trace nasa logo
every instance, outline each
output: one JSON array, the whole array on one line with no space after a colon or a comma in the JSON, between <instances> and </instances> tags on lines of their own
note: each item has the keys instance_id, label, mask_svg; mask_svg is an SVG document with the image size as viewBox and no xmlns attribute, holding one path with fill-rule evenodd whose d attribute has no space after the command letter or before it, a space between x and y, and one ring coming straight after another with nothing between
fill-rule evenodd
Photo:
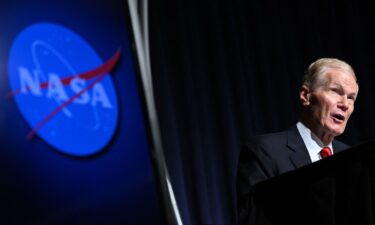
<instances>
[{"instance_id":1,"label":"nasa logo","mask_svg":"<svg viewBox=\"0 0 375 225\"><path fill-rule=\"evenodd\" d=\"M49 23L39 23L26 28L16 37L10 51L8 68L11 91L8 96L14 98L21 113L31 128L26 139L31 139L36 134L56 149L70 155L79 156L86 156L94 154L100 151L109 143L116 129L118 118L118 106L116 93L109 73L114 67L118 61L121 53L120 49L104 63L95 51L84 39L74 32L60 25Z\"/></svg>"}]
</instances>

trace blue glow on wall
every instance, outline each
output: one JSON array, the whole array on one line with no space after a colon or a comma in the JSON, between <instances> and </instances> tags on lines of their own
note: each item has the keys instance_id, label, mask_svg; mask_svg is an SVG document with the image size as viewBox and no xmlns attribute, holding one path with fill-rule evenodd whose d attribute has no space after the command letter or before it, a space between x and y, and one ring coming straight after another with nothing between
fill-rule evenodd
<instances>
[{"instance_id":1,"label":"blue glow on wall","mask_svg":"<svg viewBox=\"0 0 375 225\"><path fill-rule=\"evenodd\" d=\"M76 224L105 225L130 224L166 224L158 192L158 187L151 156L147 122L132 44L128 28L129 24L124 3L116 0L68 1L30 1L4 0L0 9L0 34L0 175L1 179L0 192L0 222L6 224L37 224L41 225ZM87 74L81 80L75 79L72 90L71 82L78 75ZM48 115L62 105L64 106L56 114ZM66 105L65 101L73 101ZM94 89L96 93L93 99Z\"/></svg>"}]
</instances>

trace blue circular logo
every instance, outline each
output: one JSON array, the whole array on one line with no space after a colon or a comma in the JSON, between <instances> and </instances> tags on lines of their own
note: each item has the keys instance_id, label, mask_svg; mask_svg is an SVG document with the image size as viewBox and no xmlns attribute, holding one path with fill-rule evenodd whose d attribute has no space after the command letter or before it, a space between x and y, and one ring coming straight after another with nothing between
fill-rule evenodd
<instances>
[{"instance_id":1,"label":"blue circular logo","mask_svg":"<svg viewBox=\"0 0 375 225\"><path fill-rule=\"evenodd\" d=\"M26 135L28 140L37 135L59 151L76 156L86 156L94 154L100 151L109 143L116 129L118 118L118 104L115 89L109 73L115 66L120 56L120 51L114 52L113 56L109 56L104 62L90 45L84 39L74 32L60 25L49 23L39 23L31 26L22 31L16 38L11 48L8 67L11 91L8 96L14 99L20 111L30 127L30 132Z\"/></svg>"}]
</instances>

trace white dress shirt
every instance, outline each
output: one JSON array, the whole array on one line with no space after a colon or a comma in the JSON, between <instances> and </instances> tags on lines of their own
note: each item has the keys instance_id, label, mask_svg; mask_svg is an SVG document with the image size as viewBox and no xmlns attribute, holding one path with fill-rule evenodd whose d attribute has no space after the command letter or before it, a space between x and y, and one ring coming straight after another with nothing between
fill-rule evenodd
<instances>
[{"instance_id":1,"label":"white dress shirt","mask_svg":"<svg viewBox=\"0 0 375 225\"><path fill-rule=\"evenodd\" d=\"M297 122L297 128L300 134L309 153L312 162L315 162L321 159L321 157L319 153L323 147L326 147L322 142L313 132L301 122ZM333 154L332 141L327 147L331 148Z\"/></svg>"}]
</instances>

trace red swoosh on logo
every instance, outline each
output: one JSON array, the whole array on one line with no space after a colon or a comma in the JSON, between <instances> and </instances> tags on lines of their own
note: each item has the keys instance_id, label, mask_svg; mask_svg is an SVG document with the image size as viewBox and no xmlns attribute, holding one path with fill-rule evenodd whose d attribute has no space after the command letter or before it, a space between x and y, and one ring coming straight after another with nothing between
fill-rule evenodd
<instances>
[{"instance_id":1,"label":"red swoosh on logo","mask_svg":"<svg viewBox=\"0 0 375 225\"><path fill-rule=\"evenodd\" d=\"M107 62L96 68L92 70L82 73L78 75L74 75L63 78L61 81L64 86L70 84L71 80L77 77L81 78L82 79L88 80L102 73L106 74L107 73L108 73L117 62L117 61L121 54L121 49L118 49L115 53ZM18 89L14 91L7 94L7 98L10 98L21 93L21 89ZM44 82L40 84L40 89L44 89L48 87L48 82ZM27 91L31 90L27 87ZM113 66L111 68L107 68L111 66Z\"/></svg>"},{"instance_id":2,"label":"red swoosh on logo","mask_svg":"<svg viewBox=\"0 0 375 225\"><path fill-rule=\"evenodd\" d=\"M69 76L61 80L63 85L65 86L69 84L71 80L77 77L87 80L94 78L97 78L85 88L60 105L34 126L27 136L27 140L31 140L38 130L61 111L61 110L69 105L76 99L84 93L89 90L97 83L101 81L114 67L117 63L121 55L121 49L118 49L112 57L100 66L92 70L76 75ZM21 93L20 89L15 91L8 94L7 97L11 97ZM39 85L43 89L48 87L48 82L44 82Z\"/></svg>"}]
</instances>

